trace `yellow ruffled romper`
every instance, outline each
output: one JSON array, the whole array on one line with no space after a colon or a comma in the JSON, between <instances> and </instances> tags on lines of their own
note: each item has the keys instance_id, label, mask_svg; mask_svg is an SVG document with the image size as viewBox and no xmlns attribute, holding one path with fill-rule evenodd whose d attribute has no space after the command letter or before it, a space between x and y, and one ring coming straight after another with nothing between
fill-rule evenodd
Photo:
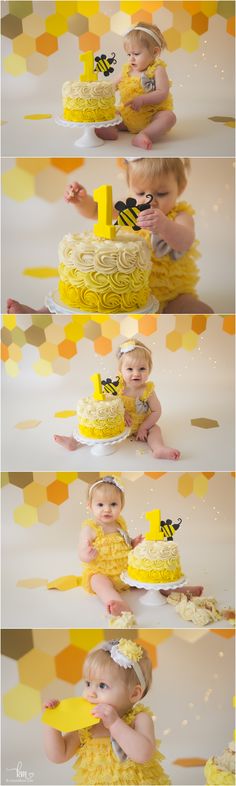
<instances>
[{"instance_id":1,"label":"yellow ruffled romper","mask_svg":"<svg viewBox=\"0 0 236 786\"><path fill-rule=\"evenodd\" d=\"M102 526L91 519L86 519L81 526L89 526L97 534L93 542L93 546L98 552L97 557L88 563L82 563L83 571L81 579L81 586L88 592L94 594L90 582L91 577L96 573L101 573L111 579L114 586L117 591L130 589L122 582L120 578L121 572L127 570L128 558L128 553L131 547L119 531L110 533L104 533ZM120 516L117 521L118 526L127 534L127 528L124 519Z\"/></svg>"},{"instance_id":2,"label":"yellow ruffled romper","mask_svg":"<svg viewBox=\"0 0 236 786\"><path fill-rule=\"evenodd\" d=\"M180 258L174 259L170 252L158 257L156 252L152 251L152 269L149 283L153 294L158 300L160 304L160 312L164 310L165 306L178 295L186 293L195 295L197 297L196 290L196 286L199 279L199 271L195 261L201 257L198 248L198 242L196 239L189 249ZM169 219L174 220L179 213L185 212L190 215L194 215L194 211L188 203L179 201L168 215ZM150 242L150 234L148 239Z\"/></svg>"},{"instance_id":3,"label":"yellow ruffled romper","mask_svg":"<svg viewBox=\"0 0 236 786\"><path fill-rule=\"evenodd\" d=\"M132 418L131 431L131 435L137 433L139 427L149 415L151 412L148 402L148 398L149 398L154 389L154 383L150 381L145 384L144 390L140 398L136 398L128 396L123 394L124 384L121 378L119 387L118 392L121 397L124 404L125 410L130 414Z\"/></svg>"},{"instance_id":4,"label":"yellow ruffled romper","mask_svg":"<svg viewBox=\"0 0 236 786\"><path fill-rule=\"evenodd\" d=\"M164 771L160 762L165 758L157 749L149 761L141 764L133 761L128 758L123 761L119 760L113 750L110 736L100 737L92 737L89 728L79 732L80 738L80 746L78 750L78 758L74 765L75 774L73 781L80 786L84 784L98 786L102 785L109 786L113 784L127 786L131 785L136 786L140 784L163 786L168 786L171 782L169 778ZM139 703L127 714L123 718L127 725L132 726L136 716L143 711L152 716L151 710ZM156 741L157 747L160 741Z\"/></svg>"},{"instance_id":5,"label":"yellow ruffled romper","mask_svg":"<svg viewBox=\"0 0 236 786\"><path fill-rule=\"evenodd\" d=\"M121 114L123 122L131 133L137 133L145 128L159 111L173 109L173 99L170 92L165 100L158 104L151 104L143 106L137 111L134 110L129 106L124 105L129 101L138 96L146 94L150 92L150 85L155 91L155 82L151 84L151 80L154 80L155 73L158 68L167 66L163 61L158 58L144 71L136 75L130 74L131 67L129 63L125 64L122 69L121 79L118 86L121 102L118 108ZM147 83L144 87L142 83L142 79ZM168 85L171 85L170 80Z\"/></svg>"}]
</instances>

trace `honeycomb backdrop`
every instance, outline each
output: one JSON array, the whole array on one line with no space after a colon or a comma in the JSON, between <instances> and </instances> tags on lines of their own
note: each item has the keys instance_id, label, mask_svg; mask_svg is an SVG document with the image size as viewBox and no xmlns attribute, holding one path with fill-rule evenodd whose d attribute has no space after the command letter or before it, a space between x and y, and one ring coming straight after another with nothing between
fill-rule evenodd
<instances>
[{"instance_id":1,"label":"honeycomb backdrop","mask_svg":"<svg viewBox=\"0 0 236 786\"><path fill-rule=\"evenodd\" d=\"M1 476L1 482L2 488L11 486L15 488L14 501L19 502L12 510L12 521L21 528L28 529L38 524L49 526L59 521L60 515L60 509L62 505L68 506L71 496L71 487L73 483L73 496L75 485L79 500L81 493L81 483L86 484L93 483L107 473L101 472L4 472ZM209 484L214 477L217 485L217 472L187 472L170 474L166 481L174 484L174 489L179 496L179 503L181 507L181 500L189 498L192 505L197 498L206 502L208 494ZM135 494L135 484L145 477L150 479L150 497L154 492L155 502L150 501L151 505L156 503L156 497L160 492L160 483L162 492L163 483L161 479L167 476L166 472L135 472L113 472L125 485L128 498ZM212 511L212 515L217 521L220 514L216 504ZM234 483L235 472L231 472L227 473ZM168 488L164 482L164 489L168 495ZM140 518L144 518L143 512ZM3 505L4 501L4 491L3 493Z\"/></svg>"},{"instance_id":2,"label":"honeycomb backdrop","mask_svg":"<svg viewBox=\"0 0 236 786\"><path fill-rule=\"evenodd\" d=\"M67 2L30 2L18 0L3 3L2 35L8 39L10 46L9 54L4 58L4 70L16 78L27 72L38 76L47 70L49 59L54 57L60 48L61 39L69 33L72 43L75 38L80 51L91 50L95 52L103 48L107 32L113 32L122 37L130 26L142 21L159 24L166 39L169 52L182 49L189 53L196 51L199 47L202 36L206 35L216 15L224 19L226 33L230 36L234 36L234 2L226 0L206 2L170 2L166 0L155 2L122 1L113 3L101 2Z\"/></svg>"},{"instance_id":3,"label":"honeycomb backdrop","mask_svg":"<svg viewBox=\"0 0 236 786\"><path fill-rule=\"evenodd\" d=\"M113 340L121 335L121 339L134 337L138 333L141 339L145 344L145 337L153 335L159 329L159 320L163 318L157 315L134 315L118 317L109 315L77 316L67 317L56 317L49 315L7 315L2 316L1 347L1 355L6 372L10 377L15 377L21 372L21 362L24 353L30 345L34 352L34 361L31 368L41 376L47 376L52 374L65 375L70 371L70 364L79 353L79 342L85 338L93 343L94 352L101 357L105 357L111 353L113 348ZM165 348L171 352L185 351L190 353L199 348L202 335L208 330L209 316L201 315L176 315L169 319L173 324L173 328L165 335ZM235 334L235 319L233 315L224 315L215 321L216 331L224 332L230 338Z\"/></svg>"}]
</instances>

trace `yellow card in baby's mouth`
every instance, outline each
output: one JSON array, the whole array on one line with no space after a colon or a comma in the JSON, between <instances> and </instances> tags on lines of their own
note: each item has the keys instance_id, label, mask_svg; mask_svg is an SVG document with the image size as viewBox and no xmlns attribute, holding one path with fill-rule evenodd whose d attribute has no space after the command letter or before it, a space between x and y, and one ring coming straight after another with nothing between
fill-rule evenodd
<instances>
[{"instance_id":1,"label":"yellow card in baby's mouth","mask_svg":"<svg viewBox=\"0 0 236 786\"><path fill-rule=\"evenodd\" d=\"M81 697L74 697L62 700L57 707L45 710L42 716L42 722L62 732L69 732L86 728L96 724L100 722L100 719L95 717L91 714L94 705Z\"/></svg>"}]
</instances>

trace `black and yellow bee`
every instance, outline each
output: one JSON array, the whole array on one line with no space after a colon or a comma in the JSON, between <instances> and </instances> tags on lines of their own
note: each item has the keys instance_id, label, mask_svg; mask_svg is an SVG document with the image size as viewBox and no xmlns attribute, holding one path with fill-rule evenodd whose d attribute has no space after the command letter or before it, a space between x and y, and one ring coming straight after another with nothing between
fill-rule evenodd
<instances>
[{"instance_id":1,"label":"black and yellow bee","mask_svg":"<svg viewBox=\"0 0 236 786\"><path fill-rule=\"evenodd\" d=\"M112 65L117 63L114 52L112 52L110 57L108 57L104 54L95 57L96 66L94 70L95 71L102 72L105 77L106 77L110 76L108 75L114 72L114 67L113 69Z\"/></svg>"},{"instance_id":2,"label":"black and yellow bee","mask_svg":"<svg viewBox=\"0 0 236 786\"><path fill-rule=\"evenodd\" d=\"M123 225L131 227L134 231L138 231L142 228L136 225L136 223L139 213L144 211L144 210L148 209L153 199L153 195L147 193L146 198L149 198L149 201L139 205L135 199L131 197L127 198L126 202L118 201L115 205L116 210L119 212L118 218L114 225Z\"/></svg>"},{"instance_id":3,"label":"black and yellow bee","mask_svg":"<svg viewBox=\"0 0 236 786\"><path fill-rule=\"evenodd\" d=\"M120 385L119 384L120 379L118 375L115 380L111 381L113 380L110 378L105 379L107 380L102 380L102 385L105 391L115 396L118 395L116 388Z\"/></svg>"},{"instance_id":4,"label":"black and yellow bee","mask_svg":"<svg viewBox=\"0 0 236 786\"><path fill-rule=\"evenodd\" d=\"M168 519L165 521L161 521L160 526L161 530L164 534L164 538L168 541L172 541L173 539L173 533L177 530L178 530L182 522L182 518L178 518L177 523L172 523L172 520Z\"/></svg>"}]
</instances>

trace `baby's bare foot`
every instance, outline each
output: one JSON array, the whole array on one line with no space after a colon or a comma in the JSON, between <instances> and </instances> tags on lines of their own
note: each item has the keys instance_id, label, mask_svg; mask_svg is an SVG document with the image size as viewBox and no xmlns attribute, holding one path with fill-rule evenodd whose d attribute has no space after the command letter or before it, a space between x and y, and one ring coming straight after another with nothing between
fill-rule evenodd
<instances>
[{"instance_id":1,"label":"baby's bare foot","mask_svg":"<svg viewBox=\"0 0 236 786\"><path fill-rule=\"evenodd\" d=\"M147 135L141 132L140 133L133 137L132 140L132 144L136 146L140 147L144 149L152 149L152 142Z\"/></svg>"},{"instance_id":2,"label":"baby's bare foot","mask_svg":"<svg viewBox=\"0 0 236 786\"><path fill-rule=\"evenodd\" d=\"M114 616L118 616L124 611L130 611L130 607L121 600L111 600L111 601L107 603L107 609L108 613L114 615Z\"/></svg>"},{"instance_id":3,"label":"baby's bare foot","mask_svg":"<svg viewBox=\"0 0 236 786\"><path fill-rule=\"evenodd\" d=\"M162 447L162 445L151 452L154 458L162 458L172 460L178 460L180 457L180 451L176 449L173 449L163 445Z\"/></svg>"},{"instance_id":4,"label":"baby's bare foot","mask_svg":"<svg viewBox=\"0 0 236 786\"><path fill-rule=\"evenodd\" d=\"M9 298L7 301L7 313L50 313L48 309L45 307L36 310L23 304L19 302Z\"/></svg>"},{"instance_id":5,"label":"baby's bare foot","mask_svg":"<svg viewBox=\"0 0 236 786\"><path fill-rule=\"evenodd\" d=\"M81 447L81 443L77 442L73 437L69 437L58 435L55 434L53 438L56 443L60 445L66 449L70 451L73 451Z\"/></svg>"},{"instance_id":6,"label":"baby's bare foot","mask_svg":"<svg viewBox=\"0 0 236 786\"><path fill-rule=\"evenodd\" d=\"M114 127L110 127L106 128L100 128L95 129L95 132L98 137L105 140L111 140L109 141L117 140L118 136L118 130Z\"/></svg>"}]
</instances>

